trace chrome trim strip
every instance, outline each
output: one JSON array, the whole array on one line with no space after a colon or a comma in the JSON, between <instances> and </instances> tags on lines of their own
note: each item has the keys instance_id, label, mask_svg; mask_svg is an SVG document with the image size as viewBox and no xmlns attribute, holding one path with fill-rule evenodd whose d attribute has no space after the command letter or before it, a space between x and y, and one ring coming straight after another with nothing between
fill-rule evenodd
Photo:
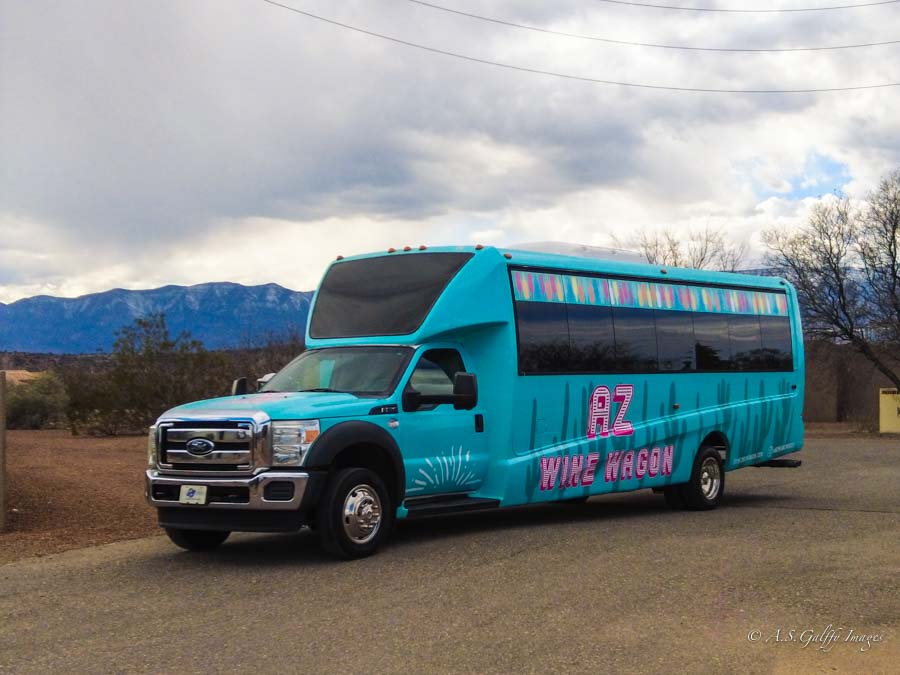
<instances>
[{"instance_id":1,"label":"chrome trim strip","mask_svg":"<svg viewBox=\"0 0 900 675\"><path fill-rule=\"evenodd\" d=\"M206 429L200 428L196 429L178 428L167 427L166 439L172 442L186 442L195 438L204 438L217 443L248 443L252 441L253 433L252 424L247 423L245 428L227 429Z\"/></svg>"},{"instance_id":2,"label":"chrome trim strip","mask_svg":"<svg viewBox=\"0 0 900 675\"><path fill-rule=\"evenodd\" d=\"M248 478L196 478L165 476L154 470L147 470L145 476L147 501L154 507L204 508L256 510L295 510L299 508L309 479L309 474L305 472L269 472ZM173 485L179 487L183 485L195 485L211 487L247 487L250 500L246 503L234 503L210 502L203 506L182 504L178 501L162 500L154 499L152 489L154 485ZM268 501L263 498L265 486L270 482L291 482L294 486L294 497L289 501Z\"/></svg>"},{"instance_id":3,"label":"chrome trim strip","mask_svg":"<svg viewBox=\"0 0 900 675\"><path fill-rule=\"evenodd\" d=\"M165 450L169 464L191 463L220 464L227 464L242 465L249 470L252 454L251 450L216 450L206 455L195 455L186 450L174 449Z\"/></svg>"}]
</instances>

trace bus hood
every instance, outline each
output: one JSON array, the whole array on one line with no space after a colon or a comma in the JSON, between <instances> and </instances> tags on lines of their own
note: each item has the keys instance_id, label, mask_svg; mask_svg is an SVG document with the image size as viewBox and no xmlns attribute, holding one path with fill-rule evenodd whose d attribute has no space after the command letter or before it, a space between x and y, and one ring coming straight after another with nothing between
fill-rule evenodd
<instances>
[{"instance_id":1,"label":"bus hood","mask_svg":"<svg viewBox=\"0 0 900 675\"><path fill-rule=\"evenodd\" d=\"M385 402L379 399L360 398L351 394L324 392L263 392L205 400L182 405L165 412L161 418L173 419L234 418L254 417L254 413L263 413L273 420L306 419L315 419L337 417L366 416L373 407Z\"/></svg>"}]
</instances>

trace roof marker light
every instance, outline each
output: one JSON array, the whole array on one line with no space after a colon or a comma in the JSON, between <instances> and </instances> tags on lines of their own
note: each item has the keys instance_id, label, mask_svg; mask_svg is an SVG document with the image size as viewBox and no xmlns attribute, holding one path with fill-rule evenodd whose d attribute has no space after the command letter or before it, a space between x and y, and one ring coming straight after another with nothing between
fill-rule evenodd
<instances>
[{"instance_id":1,"label":"roof marker light","mask_svg":"<svg viewBox=\"0 0 900 675\"><path fill-rule=\"evenodd\" d=\"M387 250L388 253L392 253L396 252L396 249L392 247Z\"/></svg>"},{"instance_id":2,"label":"roof marker light","mask_svg":"<svg viewBox=\"0 0 900 675\"><path fill-rule=\"evenodd\" d=\"M336 258L336 260L340 261L341 260L345 257L341 255L338 255Z\"/></svg>"},{"instance_id":3,"label":"roof marker light","mask_svg":"<svg viewBox=\"0 0 900 675\"><path fill-rule=\"evenodd\" d=\"M477 244L475 247L475 250L479 251L483 249L485 247L481 244Z\"/></svg>"},{"instance_id":4,"label":"roof marker light","mask_svg":"<svg viewBox=\"0 0 900 675\"><path fill-rule=\"evenodd\" d=\"M659 271L663 274L667 274L668 272L669 271L665 268L663 268Z\"/></svg>"},{"instance_id":5,"label":"roof marker light","mask_svg":"<svg viewBox=\"0 0 900 675\"><path fill-rule=\"evenodd\" d=\"M422 251L426 250L427 247L423 244L418 247L418 250Z\"/></svg>"},{"instance_id":6,"label":"roof marker light","mask_svg":"<svg viewBox=\"0 0 900 675\"><path fill-rule=\"evenodd\" d=\"M506 259L512 259L512 254L508 253L505 253L503 254Z\"/></svg>"},{"instance_id":7,"label":"roof marker light","mask_svg":"<svg viewBox=\"0 0 900 675\"><path fill-rule=\"evenodd\" d=\"M404 246L403 250L404 252L408 252L412 250L410 246L406 245L408 246Z\"/></svg>"}]
</instances>

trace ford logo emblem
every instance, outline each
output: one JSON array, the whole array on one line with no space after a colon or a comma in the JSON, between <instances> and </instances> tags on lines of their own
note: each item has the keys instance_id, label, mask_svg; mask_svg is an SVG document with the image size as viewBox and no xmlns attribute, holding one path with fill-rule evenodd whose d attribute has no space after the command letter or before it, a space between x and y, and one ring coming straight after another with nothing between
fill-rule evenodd
<instances>
[{"instance_id":1,"label":"ford logo emblem","mask_svg":"<svg viewBox=\"0 0 900 675\"><path fill-rule=\"evenodd\" d=\"M186 450L192 454L200 456L209 454L215 449L215 445L212 441L205 438L193 438L186 443Z\"/></svg>"}]
</instances>

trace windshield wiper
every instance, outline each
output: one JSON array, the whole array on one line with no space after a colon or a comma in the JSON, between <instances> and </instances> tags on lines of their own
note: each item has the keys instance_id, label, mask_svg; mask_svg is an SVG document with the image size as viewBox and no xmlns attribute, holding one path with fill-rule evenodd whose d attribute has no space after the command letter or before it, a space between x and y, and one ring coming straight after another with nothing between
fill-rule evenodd
<instances>
[{"instance_id":1,"label":"windshield wiper","mask_svg":"<svg viewBox=\"0 0 900 675\"><path fill-rule=\"evenodd\" d=\"M320 388L312 388L308 389L298 390L298 393L313 392L340 393L349 393L341 390L330 389L332 388L318 387Z\"/></svg>"}]
</instances>

